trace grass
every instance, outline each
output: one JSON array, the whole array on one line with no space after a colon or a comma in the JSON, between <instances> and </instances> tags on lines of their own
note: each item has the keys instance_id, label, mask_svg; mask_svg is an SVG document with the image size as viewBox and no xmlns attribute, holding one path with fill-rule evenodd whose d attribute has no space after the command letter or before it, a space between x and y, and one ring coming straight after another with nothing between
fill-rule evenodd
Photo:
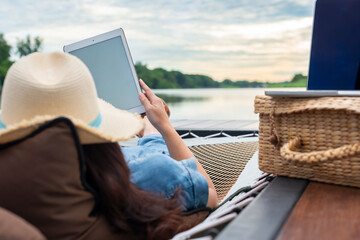
<instances>
[{"instance_id":1,"label":"grass","mask_svg":"<svg viewBox=\"0 0 360 240\"><path fill-rule=\"evenodd\" d=\"M291 88L302 87L306 87L307 85L307 79L305 78L303 78L296 81L292 82L271 83L270 82L267 86L267 88L284 88L288 87Z\"/></svg>"}]
</instances>

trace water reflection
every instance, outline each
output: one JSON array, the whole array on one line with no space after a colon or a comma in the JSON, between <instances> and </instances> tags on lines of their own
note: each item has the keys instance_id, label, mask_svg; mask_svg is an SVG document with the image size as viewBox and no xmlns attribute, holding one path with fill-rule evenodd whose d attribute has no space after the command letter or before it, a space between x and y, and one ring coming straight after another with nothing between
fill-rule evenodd
<instances>
[{"instance_id":1,"label":"water reflection","mask_svg":"<svg viewBox=\"0 0 360 240\"><path fill-rule=\"evenodd\" d=\"M171 119L202 119L243 120L258 120L258 115L254 113L254 100L256 95L264 95L264 91L269 89L257 88L244 88L240 89L159 89L154 91L157 95L165 100L171 109ZM285 89L288 90L304 90L299 88L293 89ZM278 89L271 89L272 90L280 90Z\"/></svg>"},{"instance_id":2,"label":"water reflection","mask_svg":"<svg viewBox=\"0 0 360 240\"><path fill-rule=\"evenodd\" d=\"M175 95L161 94L157 94L157 96L161 98L168 104L174 104L174 105L178 104L182 102L189 101L187 102L205 101L209 99L210 98L204 97L190 97Z\"/></svg>"}]
</instances>

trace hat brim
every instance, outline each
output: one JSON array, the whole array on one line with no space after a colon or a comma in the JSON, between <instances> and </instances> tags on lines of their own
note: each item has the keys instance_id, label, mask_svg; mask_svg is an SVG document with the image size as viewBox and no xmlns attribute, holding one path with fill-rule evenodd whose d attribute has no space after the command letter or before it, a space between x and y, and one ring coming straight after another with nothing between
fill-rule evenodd
<instances>
[{"instance_id":1,"label":"hat brim","mask_svg":"<svg viewBox=\"0 0 360 240\"><path fill-rule=\"evenodd\" d=\"M33 118L28 120L24 120L18 123L8 126L0 131L0 144L4 144L24 137L35 131L38 127L47 122L59 117L65 117L70 119L76 127L78 132L79 137L82 144L102 143L109 142L126 141L138 134L143 128L143 121L140 115L130 113L126 111L115 108L110 104L98 98L99 109L102 116L102 121L98 128L89 126L88 124L81 120L71 116L57 115L59 116L49 115L36 116Z\"/></svg>"}]
</instances>

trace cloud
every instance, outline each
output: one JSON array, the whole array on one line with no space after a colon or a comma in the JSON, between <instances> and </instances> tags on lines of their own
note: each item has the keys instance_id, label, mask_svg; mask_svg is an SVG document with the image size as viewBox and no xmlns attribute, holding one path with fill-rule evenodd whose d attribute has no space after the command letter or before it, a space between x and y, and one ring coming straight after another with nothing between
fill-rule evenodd
<instances>
[{"instance_id":1,"label":"cloud","mask_svg":"<svg viewBox=\"0 0 360 240\"><path fill-rule=\"evenodd\" d=\"M219 29L215 29L209 32L209 34L219 38L224 37L240 36L247 39L264 39L269 38L278 39L282 38L284 34L293 33L297 34L297 31L307 28L312 24L312 17L306 17L304 18L278 21L265 23L255 24L241 24L220 26Z\"/></svg>"},{"instance_id":2,"label":"cloud","mask_svg":"<svg viewBox=\"0 0 360 240\"><path fill-rule=\"evenodd\" d=\"M313 0L271 0L264 1L256 0L191 0L176 1L164 0L154 0L150 2L143 0L133 1L103 0L67 0L55 2L47 1L3 0L0 12L0 30L11 44L15 45L17 38L22 38L29 34L33 36L40 35L44 40L44 51L61 51L63 45L67 44L120 27L124 28L134 60L143 62L153 67L162 67L168 69L176 69L184 72L207 74L219 80L226 78L235 79L282 80L289 79L291 72L306 72L310 46L312 18L314 4Z\"/></svg>"}]
</instances>

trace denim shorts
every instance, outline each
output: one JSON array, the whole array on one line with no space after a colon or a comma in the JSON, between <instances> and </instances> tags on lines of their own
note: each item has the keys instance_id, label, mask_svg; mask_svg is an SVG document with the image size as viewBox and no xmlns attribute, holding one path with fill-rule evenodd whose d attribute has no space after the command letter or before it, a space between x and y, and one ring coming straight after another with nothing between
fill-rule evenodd
<instances>
[{"instance_id":1,"label":"denim shorts","mask_svg":"<svg viewBox=\"0 0 360 240\"><path fill-rule=\"evenodd\" d=\"M137 146L125 147L121 147L125 159L131 171L131 181L143 190L150 191L162 194L166 198L171 198L174 194L175 190L179 188L182 190L181 199L183 203L184 210L188 210L205 207L208 200L208 184L205 177L198 171L196 161L194 158L178 161L170 157L165 141L160 134L150 134L139 139Z\"/></svg>"}]
</instances>

